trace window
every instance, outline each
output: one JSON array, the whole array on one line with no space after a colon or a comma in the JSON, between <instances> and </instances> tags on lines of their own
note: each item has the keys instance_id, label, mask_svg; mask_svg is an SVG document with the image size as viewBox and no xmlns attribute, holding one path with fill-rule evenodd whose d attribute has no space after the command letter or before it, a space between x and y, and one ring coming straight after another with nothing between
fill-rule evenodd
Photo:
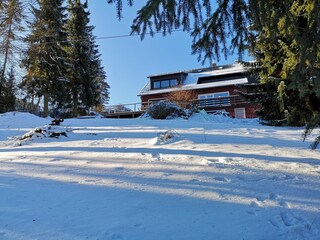
<instances>
[{"instance_id":1,"label":"window","mask_svg":"<svg viewBox=\"0 0 320 240\"><path fill-rule=\"evenodd\" d=\"M178 84L178 83L177 79L171 79L170 81L170 85L173 86L177 86Z\"/></svg>"},{"instance_id":2,"label":"window","mask_svg":"<svg viewBox=\"0 0 320 240\"><path fill-rule=\"evenodd\" d=\"M166 88L170 87L170 80L163 80L165 81L161 81L161 88Z\"/></svg>"},{"instance_id":3,"label":"window","mask_svg":"<svg viewBox=\"0 0 320 240\"><path fill-rule=\"evenodd\" d=\"M154 89L158 89L162 86L161 85L159 81L157 82L153 82L153 87Z\"/></svg>"},{"instance_id":4,"label":"window","mask_svg":"<svg viewBox=\"0 0 320 240\"><path fill-rule=\"evenodd\" d=\"M198 95L199 103L199 105L202 107L215 106L223 106L230 105L229 92L219 92L215 93L205 94Z\"/></svg>"},{"instance_id":5,"label":"window","mask_svg":"<svg viewBox=\"0 0 320 240\"><path fill-rule=\"evenodd\" d=\"M152 84L152 89L159 89L173 87L178 85L178 80L176 79L164 79L166 80L161 80L153 81Z\"/></svg>"}]
</instances>

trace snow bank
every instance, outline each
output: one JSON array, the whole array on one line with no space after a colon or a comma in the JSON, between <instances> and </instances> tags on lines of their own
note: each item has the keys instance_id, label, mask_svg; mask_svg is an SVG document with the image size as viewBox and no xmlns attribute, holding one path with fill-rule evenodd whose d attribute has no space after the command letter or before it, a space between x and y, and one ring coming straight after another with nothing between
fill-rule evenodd
<instances>
[{"instance_id":1,"label":"snow bank","mask_svg":"<svg viewBox=\"0 0 320 240\"><path fill-rule=\"evenodd\" d=\"M0 141L16 135L21 135L37 127L44 126L42 125L48 124L51 122L51 118L41 118L32 114L23 112L7 112L9 113L0 114Z\"/></svg>"}]
</instances>

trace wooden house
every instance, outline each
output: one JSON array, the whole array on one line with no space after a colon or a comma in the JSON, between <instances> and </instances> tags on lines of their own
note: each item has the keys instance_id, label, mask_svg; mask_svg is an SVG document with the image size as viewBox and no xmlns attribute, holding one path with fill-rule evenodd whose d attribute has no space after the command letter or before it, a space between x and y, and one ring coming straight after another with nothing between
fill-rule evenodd
<instances>
[{"instance_id":1,"label":"wooden house","mask_svg":"<svg viewBox=\"0 0 320 240\"><path fill-rule=\"evenodd\" d=\"M139 94L143 105L149 105L156 101L165 100L170 93L177 91L192 91L195 96L194 102L201 108L205 109L208 113L212 112L223 111L229 113L230 117L241 118L252 118L256 117L256 112L259 108L259 105L251 102L239 96L238 92L243 91L242 84L247 84L256 83L258 80L248 74L247 69L239 63L232 64L218 66L214 65L210 67L177 72L154 75L148 76L149 80Z\"/></svg>"}]
</instances>

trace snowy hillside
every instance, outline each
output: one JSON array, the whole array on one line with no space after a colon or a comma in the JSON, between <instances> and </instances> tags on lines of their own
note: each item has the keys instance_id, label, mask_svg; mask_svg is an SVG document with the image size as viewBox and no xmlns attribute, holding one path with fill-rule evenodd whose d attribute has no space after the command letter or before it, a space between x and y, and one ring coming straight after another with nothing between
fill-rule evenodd
<instances>
[{"instance_id":1,"label":"snowy hillside","mask_svg":"<svg viewBox=\"0 0 320 240\"><path fill-rule=\"evenodd\" d=\"M209 240L249 240L320 239L320 150L312 151L308 148L310 142L301 142L302 128L277 128L259 125L256 120L239 120L220 117L205 117L198 115L189 120L107 119L66 119L59 128L42 127L52 121L24 113L8 113L0 115L0 240L85 240ZM21 135L33 133L38 126L47 131L22 141ZM49 138L48 131L65 131L68 137Z\"/></svg>"}]
</instances>

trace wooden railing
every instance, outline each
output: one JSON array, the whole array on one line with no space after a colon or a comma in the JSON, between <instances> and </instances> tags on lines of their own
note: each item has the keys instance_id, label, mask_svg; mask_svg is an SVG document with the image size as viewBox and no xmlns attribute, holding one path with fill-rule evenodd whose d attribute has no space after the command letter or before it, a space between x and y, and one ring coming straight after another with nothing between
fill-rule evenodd
<instances>
[{"instance_id":1,"label":"wooden railing","mask_svg":"<svg viewBox=\"0 0 320 240\"><path fill-rule=\"evenodd\" d=\"M147 102L134 103L124 104L110 105L106 107L106 111L102 113L104 116L109 117L119 117L124 116L133 117L138 116L145 112L145 110L151 105L155 103L151 101ZM213 98L201 99L197 99L192 101L194 105L195 104L200 108L205 108L210 107L211 109L215 107L235 106L241 104L250 103L250 101L246 100L241 97L237 95L231 95L233 96L223 97ZM186 104L183 105L190 105L190 103Z\"/></svg>"},{"instance_id":2,"label":"wooden railing","mask_svg":"<svg viewBox=\"0 0 320 240\"><path fill-rule=\"evenodd\" d=\"M238 95L231 95L233 96L224 97L212 98L202 99L198 99L194 100L194 103L198 105L197 106L201 108L212 107L234 106L241 104L250 103L250 101L248 100L246 100Z\"/></svg>"}]
</instances>

